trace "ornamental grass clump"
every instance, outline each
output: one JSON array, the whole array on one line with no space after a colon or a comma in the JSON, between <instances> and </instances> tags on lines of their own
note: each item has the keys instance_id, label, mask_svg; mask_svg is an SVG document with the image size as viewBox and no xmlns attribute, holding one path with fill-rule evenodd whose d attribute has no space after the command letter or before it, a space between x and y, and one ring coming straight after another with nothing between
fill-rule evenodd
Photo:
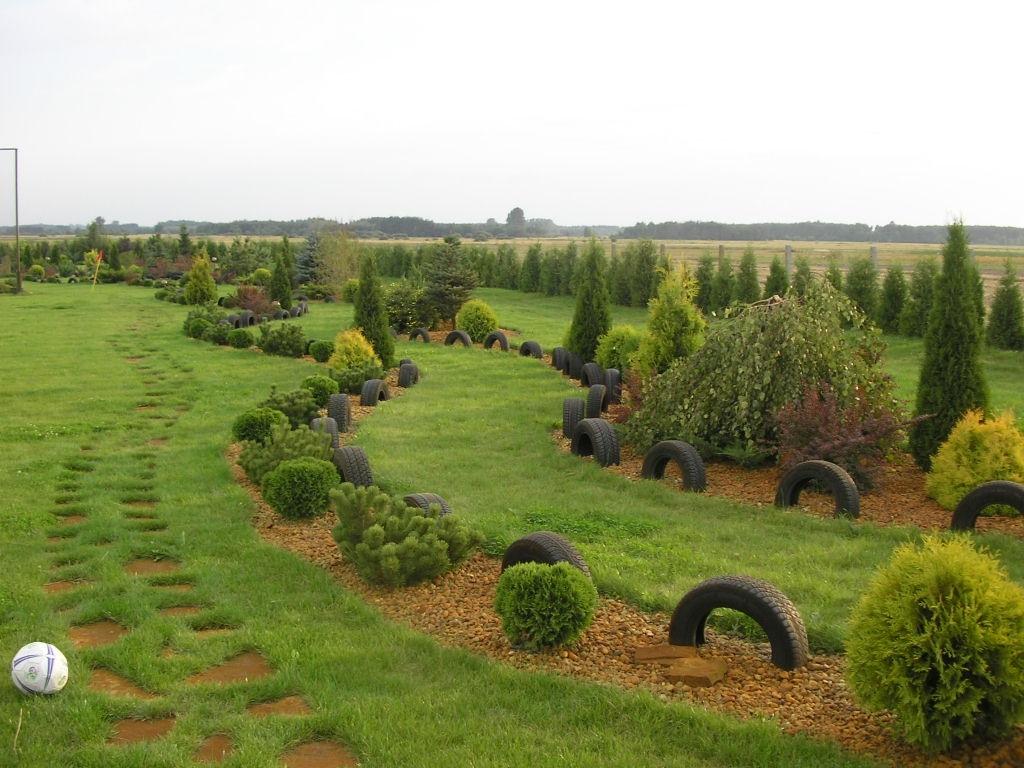
<instances>
[{"instance_id":1,"label":"ornamental grass clump","mask_svg":"<svg viewBox=\"0 0 1024 768\"><path fill-rule=\"evenodd\" d=\"M592 621L597 602L597 592L590 578L568 563L562 562L553 565L534 563L522 563L506 569L500 577L495 598L495 609L501 618L504 632L513 646L536 650L566 645L575 642Z\"/></svg>"},{"instance_id":2,"label":"ornamental grass clump","mask_svg":"<svg viewBox=\"0 0 1024 768\"><path fill-rule=\"evenodd\" d=\"M968 739L993 739L1005 736L1024 715L1024 591L1011 581L996 558L975 549L968 537L928 537L920 547L908 543L897 550L889 564L879 571L851 615L846 644L848 681L859 703L871 710L889 709L895 716L895 728L909 742L931 752L944 751Z\"/></svg>"}]
</instances>

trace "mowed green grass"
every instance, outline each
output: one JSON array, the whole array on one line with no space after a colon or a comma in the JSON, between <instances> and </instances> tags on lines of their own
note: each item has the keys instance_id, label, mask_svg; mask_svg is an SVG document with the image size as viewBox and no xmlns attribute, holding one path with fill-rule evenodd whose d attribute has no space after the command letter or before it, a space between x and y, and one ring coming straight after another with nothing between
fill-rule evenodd
<instances>
[{"instance_id":1,"label":"mowed green grass","mask_svg":"<svg viewBox=\"0 0 1024 768\"><path fill-rule=\"evenodd\" d=\"M285 748L308 739L331 738L350 744L365 766L868 766L829 745L785 736L771 723L743 723L645 694L519 671L452 649L386 621L317 567L262 542L249 524L252 502L232 480L223 454L233 417L277 386L291 389L314 365L212 346L182 336L183 307L154 301L142 288L31 285L30 295L0 300L0 349L5 385L0 390L0 542L5 570L0 585L0 655L9 658L25 642L46 639L66 651L71 664L71 682L53 697L24 697L10 685L0 685L0 766L193 766L192 752L211 733L229 733L236 745L225 766L274 767ZM448 485L435 479L484 468L473 481L484 499L470 504L468 486L451 494L460 508L494 530L492 500L499 498L513 521L527 507L513 496L523 483L509 478L538 468L501 449L513 442L483 443L496 434L471 423L506 400L505 383L519 381L557 400L565 387L537 362L467 351L414 350L428 372L421 389L382 407L359 436L388 485ZM600 475L576 461L547 503L552 510L563 510L562 496L597 493L588 512L658 521L669 498ZM262 653L276 672L269 678L221 687L187 685L186 677L251 648ZM172 714L177 718L172 732L154 743L126 747L105 746L114 720ZM106 616L131 632L105 649L74 650L68 627ZM113 698L87 690L89 669L105 666L158 696L148 701ZM247 703L301 693L315 710L311 717L256 720L244 713ZM326 338L345 323L351 308L317 305L303 324ZM126 575L122 566L137 556L174 560L180 571L154 579ZM535 452L549 448L537 403L525 414L513 411ZM401 462L434 470L433 477L410 476L379 451L386 437L408 444ZM477 381L478 361L490 360L491 389L456 391L460 379ZM129 517L126 500L155 500L152 522ZM490 460L463 466L451 443L473 442L475 453ZM55 579L86 580L78 589L48 596L41 586ZM202 612L187 618L163 616L159 608L196 604ZM170 592L157 586L169 580L194 584L192 593ZM230 627L227 635L201 640L193 629ZM604 584L612 583L611 561L595 557ZM85 515L83 523L63 527L58 512ZM734 543L738 552L764 543L745 535ZM455 398L467 400L468 410L448 407Z\"/></svg>"}]
</instances>

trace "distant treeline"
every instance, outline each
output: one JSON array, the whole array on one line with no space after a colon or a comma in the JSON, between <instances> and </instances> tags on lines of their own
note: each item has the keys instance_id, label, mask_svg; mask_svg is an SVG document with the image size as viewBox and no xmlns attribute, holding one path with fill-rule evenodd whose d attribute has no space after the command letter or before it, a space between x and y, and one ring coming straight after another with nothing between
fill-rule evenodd
<instances>
[{"instance_id":1,"label":"distant treeline","mask_svg":"<svg viewBox=\"0 0 1024 768\"><path fill-rule=\"evenodd\" d=\"M897 243L944 243L948 234L947 226L922 226L900 225L893 222L883 226L818 222L736 224L689 221L685 222L640 223L620 230L619 237L630 239L736 241L786 240ZM1018 246L1024 245L1024 227L967 226L971 243L978 245L995 245Z\"/></svg>"}]
</instances>

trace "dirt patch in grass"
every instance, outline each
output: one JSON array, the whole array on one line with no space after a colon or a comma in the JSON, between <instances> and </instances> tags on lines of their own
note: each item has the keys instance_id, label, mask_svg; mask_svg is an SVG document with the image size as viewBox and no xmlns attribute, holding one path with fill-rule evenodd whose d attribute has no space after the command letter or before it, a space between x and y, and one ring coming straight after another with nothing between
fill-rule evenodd
<instances>
[{"instance_id":1,"label":"dirt patch in grass","mask_svg":"<svg viewBox=\"0 0 1024 768\"><path fill-rule=\"evenodd\" d=\"M84 581L76 581L62 580L48 583L44 585L44 591L49 594L54 594L70 590L84 585L88 583Z\"/></svg>"},{"instance_id":2,"label":"dirt patch in grass","mask_svg":"<svg viewBox=\"0 0 1024 768\"><path fill-rule=\"evenodd\" d=\"M175 606L171 607L160 609L159 614L170 617L184 617L197 615L202 609L196 606Z\"/></svg>"},{"instance_id":3,"label":"dirt patch in grass","mask_svg":"<svg viewBox=\"0 0 1024 768\"><path fill-rule=\"evenodd\" d=\"M59 524L63 526L70 526L79 524L87 520L86 516L75 514L70 514L62 517Z\"/></svg>"},{"instance_id":4,"label":"dirt patch in grass","mask_svg":"<svg viewBox=\"0 0 1024 768\"><path fill-rule=\"evenodd\" d=\"M276 700L253 704L246 709L249 714L256 717L263 717L276 715L287 716L303 716L312 714L312 710L300 696L295 695Z\"/></svg>"},{"instance_id":5,"label":"dirt patch in grass","mask_svg":"<svg viewBox=\"0 0 1024 768\"><path fill-rule=\"evenodd\" d=\"M128 719L117 721L113 727L113 732L107 743L111 745L119 745L157 740L169 732L175 726L175 719L172 717L149 720Z\"/></svg>"},{"instance_id":6,"label":"dirt patch in grass","mask_svg":"<svg viewBox=\"0 0 1024 768\"><path fill-rule=\"evenodd\" d=\"M88 687L89 690L116 697L124 697L140 699L154 699L154 695L144 690L131 681L106 669L99 668L91 671Z\"/></svg>"},{"instance_id":7,"label":"dirt patch in grass","mask_svg":"<svg viewBox=\"0 0 1024 768\"><path fill-rule=\"evenodd\" d=\"M359 765L358 759L345 747L335 742L323 742L319 741L306 743L293 748L281 755L281 762L287 768L347 768Z\"/></svg>"},{"instance_id":8,"label":"dirt patch in grass","mask_svg":"<svg viewBox=\"0 0 1024 768\"><path fill-rule=\"evenodd\" d=\"M254 651L248 651L218 665L191 676L187 681L189 685L214 684L228 684L259 679L272 675L274 671L267 663L262 655Z\"/></svg>"},{"instance_id":9,"label":"dirt patch in grass","mask_svg":"<svg viewBox=\"0 0 1024 768\"><path fill-rule=\"evenodd\" d=\"M164 446L168 442L169 438L163 437L154 438L147 441L146 444L153 447L160 447Z\"/></svg>"},{"instance_id":10,"label":"dirt patch in grass","mask_svg":"<svg viewBox=\"0 0 1024 768\"><path fill-rule=\"evenodd\" d=\"M93 648L100 647L114 643L128 633L127 629L113 621L105 619L87 624L74 626L69 629L69 636L75 648Z\"/></svg>"},{"instance_id":11,"label":"dirt patch in grass","mask_svg":"<svg viewBox=\"0 0 1024 768\"><path fill-rule=\"evenodd\" d=\"M125 574L139 576L174 573L178 571L179 567L177 563L171 560L156 560L144 558L138 558L127 563L124 567Z\"/></svg>"},{"instance_id":12,"label":"dirt patch in grass","mask_svg":"<svg viewBox=\"0 0 1024 768\"><path fill-rule=\"evenodd\" d=\"M194 758L197 762L211 764L221 763L229 757L233 750L233 742L229 736L222 734L214 734L206 739L194 753Z\"/></svg>"}]
</instances>

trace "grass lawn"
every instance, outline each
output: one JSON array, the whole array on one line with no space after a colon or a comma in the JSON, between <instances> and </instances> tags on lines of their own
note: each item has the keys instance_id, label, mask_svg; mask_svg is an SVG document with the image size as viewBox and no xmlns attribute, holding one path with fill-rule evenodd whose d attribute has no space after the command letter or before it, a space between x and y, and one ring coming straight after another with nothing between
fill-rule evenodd
<instances>
[{"instance_id":1,"label":"grass lawn","mask_svg":"<svg viewBox=\"0 0 1024 768\"><path fill-rule=\"evenodd\" d=\"M265 396L272 384L291 389L314 365L190 341L180 333L185 308L153 300L151 291L120 286L36 286L25 296L0 299L0 352L6 383L0 391L0 549L5 567L0 586L0 649L8 658L26 641L49 640L68 653L72 682L56 697L23 697L10 685L0 686L0 766L192 766L192 752L209 734L228 733L235 743L229 766L275 766L286 747L312 738L334 738L351 745L365 766L867 766L830 745L785 736L771 723L743 723L643 694L516 670L469 655L387 622L316 567L261 542L249 524L251 501L231 479L223 454L235 414ZM778 571L784 588L804 586L798 598L821 639L841 624L844 603L837 593L859 579L901 535L804 520L626 483L554 452L545 435L565 386L550 369L518 357L402 344L427 371L421 389L383 406L359 436L389 487L440 491L494 536L562 520L590 531L579 536L605 590L633 591L657 604L700 576L745 568ZM220 687L188 685L185 679L244 650L259 650L275 672L267 678ZM115 719L175 714L175 727L157 742L123 747L105 746ZM130 631L107 648L73 649L68 628L106 617ZM301 693L314 710L311 717L256 719L244 712L248 703ZM114 697L88 690L89 669L103 666L156 695L150 700ZM349 321L351 306L317 304L301 322L314 336L329 338ZM179 571L158 578L127 575L123 564L140 557L174 561ZM82 581L76 589L48 595L42 585L55 580ZM201 609L192 617L163 615L159 609L190 605ZM229 627L227 634L201 639L195 629ZM154 502L149 521L129 502ZM166 582L192 583L192 592L168 591ZM85 517L79 524L60 525L71 513Z\"/></svg>"}]
</instances>

